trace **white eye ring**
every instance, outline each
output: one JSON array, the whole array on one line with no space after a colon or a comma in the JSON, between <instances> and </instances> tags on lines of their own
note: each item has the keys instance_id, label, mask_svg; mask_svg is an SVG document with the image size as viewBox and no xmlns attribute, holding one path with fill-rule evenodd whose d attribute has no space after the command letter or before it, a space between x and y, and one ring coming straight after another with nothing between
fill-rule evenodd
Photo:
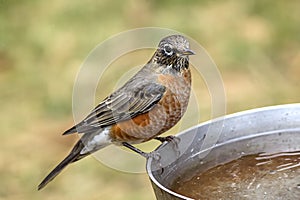
<instances>
[{"instance_id":1,"label":"white eye ring","mask_svg":"<svg viewBox=\"0 0 300 200\"><path fill-rule=\"evenodd\" d=\"M173 54L172 46L168 44L165 44L164 47L164 49L163 49L165 53L165 54L169 56Z\"/></svg>"}]
</instances>

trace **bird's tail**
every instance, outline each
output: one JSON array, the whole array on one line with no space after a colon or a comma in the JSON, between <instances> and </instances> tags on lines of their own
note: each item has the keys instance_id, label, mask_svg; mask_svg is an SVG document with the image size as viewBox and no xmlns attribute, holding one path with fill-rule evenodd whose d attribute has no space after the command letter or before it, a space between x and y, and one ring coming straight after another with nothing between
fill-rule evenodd
<instances>
[{"instance_id":1,"label":"bird's tail","mask_svg":"<svg viewBox=\"0 0 300 200\"><path fill-rule=\"evenodd\" d=\"M38 189L39 190L43 188L59 174L65 167L71 163L81 159L82 158L88 155L89 153L84 154L80 154L81 151L84 147L84 145L81 140L79 140L67 157L60 163L45 177L43 181L39 184Z\"/></svg>"}]
</instances>

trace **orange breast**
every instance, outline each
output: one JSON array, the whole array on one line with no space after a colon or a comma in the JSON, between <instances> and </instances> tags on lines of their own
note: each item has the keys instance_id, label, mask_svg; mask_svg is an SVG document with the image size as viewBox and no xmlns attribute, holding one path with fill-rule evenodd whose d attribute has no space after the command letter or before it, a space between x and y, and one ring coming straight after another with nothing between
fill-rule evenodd
<instances>
[{"instance_id":1,"label":"orange breast","mask_svg":"<svg viewBox=\"0 0 300 200\"><path fill-rule=\"evenodd\" d=\"M129 120L124 121L116 124L112 126L111 131L111 135L113 139L117 142L121 142L138 143L146 141L151 139L159 135L173 127L181 118L186 110L188 103L190 94L191 84L190 75L190 71L186 70L183 75L178 77L170 75L159 75L157 79L158 82L166 87L165 93L163 97L153 109L147 113L137 116Z\"/></svg>"},{"instance_id":2,"label":"orange breast","mask_svg":"<svg viewBox=\"0 0 300 200\"><path fill-rule=\"evenodd\" d=\"M144 113L146 114L142 114L135 117L130 120L123 121L116 124L111 127L111 133L114 139L118 141L126 141L126 142L142 140L141 139L139 136L139 134L135 133L137 130L142 129L145 127L149 126L151 122L150 121L149 113ZM131 134L134 133L136 134Z\"/></svg>"}]
</instances>

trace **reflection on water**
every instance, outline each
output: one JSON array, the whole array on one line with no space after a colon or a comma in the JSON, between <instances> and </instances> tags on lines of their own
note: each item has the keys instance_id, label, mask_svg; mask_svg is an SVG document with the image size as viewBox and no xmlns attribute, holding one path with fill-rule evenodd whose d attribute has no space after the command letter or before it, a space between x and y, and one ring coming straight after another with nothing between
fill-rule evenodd
<instances>
[{"instance_id":1,"label":"reflection on water","mask_svg":"<svg viewBox=\"0 0 300 200\"><path fill-rule=\"evenodd\" d=\"M205 172L201 173L194 172L193 178L187 181L177 179L171 188L178 193L197 199L277 199L300 200L300 152L281 152L283 153L269 154L263 154L249 155L228 163L217 166Z\"/></svg>"}]
</instances>

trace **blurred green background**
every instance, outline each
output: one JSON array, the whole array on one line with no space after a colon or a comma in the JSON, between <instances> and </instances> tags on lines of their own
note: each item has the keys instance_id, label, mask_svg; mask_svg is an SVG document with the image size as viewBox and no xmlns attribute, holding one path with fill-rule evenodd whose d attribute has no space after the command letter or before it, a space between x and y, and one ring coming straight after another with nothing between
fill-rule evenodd
<instances>
[{"instance_id":1,"label":"blurred green background","mask_svg":"<svg viewBox=\"0 0 300 200\"><path fill-rule=\"evenodd\" d=\"M71 166L60 176L43 190L38 192L36 188L38 184L55 164L63 158L76 140L76 136L61 137L61 133L72 125L72 94L73 84L80 66L90 51L99 43L113 35L126 30L139 27L152 26L175 29L188 35L198 41L209 53L219 68L223 78L227 97L227 109L228 113L264 106L300 102L300 70L300 1L263 1L259 0L247 1L157 1L135 0L129 1L117 0L87 1L33 0L29 1L0 0L0 135L1 139L0 152L0 199L129 199L154 199L154 194L146 174L129 174L116 171L100 164L91 156ZM201 102L201 121L208 120L210 115L209 98L204 98ZM103 88L103 98L112 90ZM142 57L146 62L153 52L149 52L149 57ZM195 83L193 88L197 90Z\"/></svg>"}]
</instances>

